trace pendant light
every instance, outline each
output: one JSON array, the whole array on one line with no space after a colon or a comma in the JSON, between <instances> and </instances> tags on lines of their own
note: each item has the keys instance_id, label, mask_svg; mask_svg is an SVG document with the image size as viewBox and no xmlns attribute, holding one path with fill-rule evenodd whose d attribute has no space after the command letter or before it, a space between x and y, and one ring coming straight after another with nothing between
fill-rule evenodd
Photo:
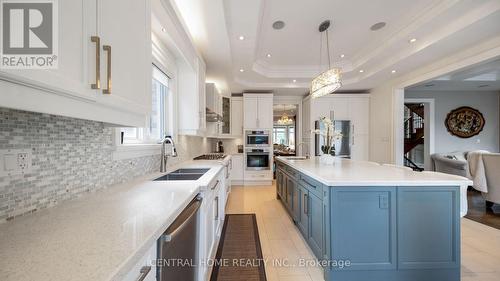
<instances>
[{"instance_id":1,"label":"pendant light","mask_svg":"<svg viewBox=\"0 0 500 281\"><path fill-rule=\"evenodd\" d=\"M287 106L283 105L283 113L281 117L280 118L277 123L280 125L291 125L293 123L293 119L289 118L287 114L286 113L286 107Z\"/></svg>"},{"instance_id":2,"label":"pendant light","mask_svg":"<svg viewBox=\"0 0 500 281\"><path fill-rule=\"evenodd\" d=\"M325 71L312 80L311 85L310 91L312 98L316 98L330 94L334 92L342 86L341 75L342 77L342 72L340 68L332 68L331 65L329 43L328 33L328 29L330 26L330 21L326 20L320 24L319 29L321 33L326 33L327 56L328 58L328 70ZM320 66L321 64L321 56L322 40L323 36L321 34L320 41Z\"/></svg>"}]
</instances>

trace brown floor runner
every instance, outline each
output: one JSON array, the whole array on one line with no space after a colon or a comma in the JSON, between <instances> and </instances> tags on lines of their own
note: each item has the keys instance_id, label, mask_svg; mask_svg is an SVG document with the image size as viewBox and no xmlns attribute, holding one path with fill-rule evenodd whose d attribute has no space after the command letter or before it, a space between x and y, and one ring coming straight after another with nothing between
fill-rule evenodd
<instances>
[{"instance_id":1,"label":"brown floor runner","mask_svg":"<svg viewBox=\"0 0 500 281\"><path fill-rule=\"evenodd\" d=\"M225 219L221 237L216 255L216 259L210 280L213 281L221 280L235 281L239 280L254 281L266 281L265 269L259 236L256 218L255 214L227 214Z\"/></svg>"}]
</instances>

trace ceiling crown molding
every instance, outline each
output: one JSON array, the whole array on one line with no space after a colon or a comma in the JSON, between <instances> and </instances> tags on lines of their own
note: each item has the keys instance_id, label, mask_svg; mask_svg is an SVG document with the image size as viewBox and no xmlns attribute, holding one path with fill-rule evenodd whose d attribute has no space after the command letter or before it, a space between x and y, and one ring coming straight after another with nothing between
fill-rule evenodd
<instances>
[{"instance_id":1,"label":"ceiling crown molding","mask_svg":"<svg viewBox=\"0 0 500 281\"><path fill-rule=\"evenodd\" d=\"M324 65L320 67L316 65L304 66L282 66L272 65L265 61L259 59L254 62L252 66L252 70L259 74L268 78L312 78L317 76L321 72L329 69L328 65ZM353 71L352 64L348 61L343 61L339 62L334 62L332 66L333 67L341 68L344 73L348 72Z\"/></svg>"}]
</instances>

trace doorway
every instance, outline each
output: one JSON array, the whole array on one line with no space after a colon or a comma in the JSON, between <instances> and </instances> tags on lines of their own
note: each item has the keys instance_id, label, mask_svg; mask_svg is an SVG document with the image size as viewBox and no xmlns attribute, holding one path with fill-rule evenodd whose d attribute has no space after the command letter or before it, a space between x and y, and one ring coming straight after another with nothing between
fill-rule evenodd
<instances>
[{"instance_id":1,"label":"doorway","mask_svg":"<svg viewBox=\"0 0 500 281\"><path fill-rule=\"evenodd\" d=\"M273 107L273 147L275 156L296 156L296 144L297 136L296 132L297 116L297 105L293 104L275 104Z\"/></svg>"},{"instance_id":2,"label":"doorway","mask_svg":"<svg viewBox=\"0 0 500 281\"><path fill-rule=\"evenodd\" d=\"M405 166L409 167L416 171L424 171L422 170L433 171L431 155L434 153L434 128L435 112L434 99L424 99L408 98L408 93L405 93L404 106L404 124L403 128L404 132L404 153L403 157Z\"/></svg>"}]
</instances>

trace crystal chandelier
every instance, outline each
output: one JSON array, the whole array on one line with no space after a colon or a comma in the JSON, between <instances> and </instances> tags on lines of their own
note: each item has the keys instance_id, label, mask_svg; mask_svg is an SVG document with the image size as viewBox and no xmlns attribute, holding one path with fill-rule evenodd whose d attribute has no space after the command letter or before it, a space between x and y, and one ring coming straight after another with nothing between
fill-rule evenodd
<instances>
[{"instance_id":1,"label":"crystal chandelier","mask_svg":"<svg viewBox=\"0 0 500 281\"><path fill-rule=\"evenodd\" d=\"M310 90L312 98L316 98L327 95L334 92L342 86L341 75L342 77L342 72L340 68L331 67L328 33L328 29L330 25L330 21L326 20L320 24L319 29L321 33L326 32L326 40L328 60L328 69L312 80ZM321 35L320 44L320 66L321 64L321 55L322 39Z\"/></svg>"},{"instance_id":2,"label":"crystal chandelier","mask_svg":"<svg viewBox=\"0 0 500 281\"><path fill-rule=\"evenodd\" d=\"M285 106L284 104L283 109L283 114L277 122L280 125L290 125L294 123L293 119L289 118L287 114L286 115Z\"/></svg>"}]
</instances>

